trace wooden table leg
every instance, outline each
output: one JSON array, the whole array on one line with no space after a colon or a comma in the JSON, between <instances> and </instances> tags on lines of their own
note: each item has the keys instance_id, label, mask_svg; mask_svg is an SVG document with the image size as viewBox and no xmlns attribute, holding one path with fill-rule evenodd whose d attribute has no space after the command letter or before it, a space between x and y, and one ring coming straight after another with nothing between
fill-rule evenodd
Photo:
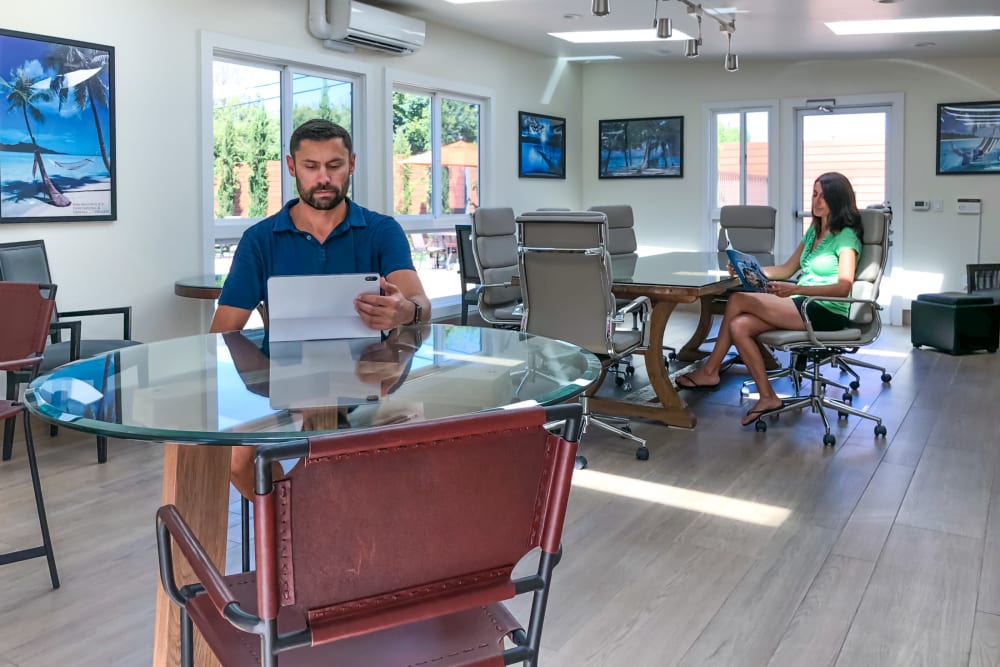
<instances>
[{"instance_id":1,"label":"wooden table leg","mask_svg":"<svg viewBox=\"0 0 1000 667\"><path fill-rule=\"evenodd\" d=\"M709 354L698 349L707 338L711 328L713 313L713 301L718 296L713 294L700 297L700 317L695 330L688 341L677 351L677 360L691 362L700 360Z\"/></svg>"},{"instance_id":2,"label":"wooden table leg","mask_svg":"<svg viewBox=\"0 0 1000 667\"><path fill-rule=\"evenodd\" d=\"M678 303L671 301L659 301L654 304L651 316L648 345L645 352L645 361L646 371L659 404L653 403L642 404L599 397L589 399L589 405L593 412L655 420L668 425L692 429L698 421L674 387L666 371L662 348L662 343L667 321Z\"/></svg>"},{"instance_id":3,"label":"wooden table leg","mask_svg":"<svg viewBox=\"0 0 1000 667\"><path fill-rule=\"evenodd\" d=\"M209 556L221 571L225 572L231 447L168 444L166 448L163 467L163 504L173 504L177 507L201 542ZM154 667L172 667L180 665L180 635L179 610L166 596L157 578L157 590L153 661ZM195 652L195 666L217 665L218 661L200 638L196 635ZM175 547L174 564L178 583L182 585L195 580L184 558Z\"/></svg>"}]
</instances>

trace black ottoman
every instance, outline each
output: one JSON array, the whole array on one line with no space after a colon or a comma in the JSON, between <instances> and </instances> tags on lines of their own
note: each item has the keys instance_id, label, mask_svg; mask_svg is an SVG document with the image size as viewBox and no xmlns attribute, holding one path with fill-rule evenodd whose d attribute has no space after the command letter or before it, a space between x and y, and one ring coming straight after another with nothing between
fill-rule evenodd
<instances>
[{"instance_id":1,"label":"black ottoman","mask_svg":"<svg viewBox=\"0 0 1000 667\"><path fill-rule=\"evenodd\" d=\"M937 348L952 354L963 354L983 349L991 353L996 352L1000 338L1000 307L991 297L955 292L919 295L911 307L911 341L914 347L925 345Z\"/></svg>"}]
</instances>

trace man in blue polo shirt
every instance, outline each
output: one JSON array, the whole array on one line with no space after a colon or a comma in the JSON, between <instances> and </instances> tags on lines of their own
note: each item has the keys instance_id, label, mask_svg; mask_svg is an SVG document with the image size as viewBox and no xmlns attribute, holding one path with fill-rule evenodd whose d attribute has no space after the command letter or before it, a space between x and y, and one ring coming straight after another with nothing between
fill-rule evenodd
<instances>
[{"instance_id":1,"label":"man in blue polo shirt","mask_svg":"<svg viewBox=\"0 0 1000 667\"><path fill-rule=\"evenodd\" d=\"M362 294L355 299L355 307L362 320L375 331L429 321L431 307L412 262L408 240L395 219L370 211L347 199L346 194L355 165L351 136L345 129L329 121L316 119L305 122L292 133L286 165L296 182L299 198L291 200L276 214L247 229L239 243L209 331L220 332L242 330L256 305L262 301L267 304L267 279L274 275L305 275L379 272L382 295ZM247 498L253 497L253 447L233 447L230 477L239 491Z\"/></svg>"},{"instance_id":2,"label":"man in blue polo shirt","mask_svg":"<svg viewBox=\"0 0 1000 667\"><path fill-rule=\"evenodd\" d=\"M363 208L345 197L356 162L350 135L344 128L326 120L314 119L304 123L293 132L290 142L290 155L286 156L287 168L296 181L299 197L288 202L278 213L263 220L246 231L238 246L210 328L211 332L241 330L254 308L262 301L267 304L267 279L275 275L310 275L378 272L381 276L382 295L359 295L354 305L361 319L374 330L385 330L401 325L427 322L430 318L430 304L412 262L409 244L401 227L393 218Z\"/></svg>"}]
</instances>

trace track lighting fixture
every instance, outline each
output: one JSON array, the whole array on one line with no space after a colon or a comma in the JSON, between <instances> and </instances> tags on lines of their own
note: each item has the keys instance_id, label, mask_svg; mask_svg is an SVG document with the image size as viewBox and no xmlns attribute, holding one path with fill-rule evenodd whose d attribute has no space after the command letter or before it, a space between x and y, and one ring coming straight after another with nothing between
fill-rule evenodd
<instances>
[{"instance_id":1,"label":"track lighting fixture","mask_svg":"<svg viewBox=\"0 0 1000 667\"><path fill-rule=\"evenodd\" d=\"M592 11L593 15L598 16L605 16L610 13L609 0L593 0L592 5Z\"/></svg>"},{"instance_id":2,"label":"track lighting fixture","mask_svg":"<svg viewBox=\"0 0 1000 667\"><path fill-rule=\"evenodd\" d=\"M693 13L696 17L698 25L698 31L697 38L687 40L685 51L685 56L692 59L697 58L700 54L700 49L702 42L702 13L701 6L699 5L696 7L689 7L688 10L689 15Z\"/></svg>"},{"instance_id":3,"label":"track lighting fixture","mask_svg":"<svg viewBox=\"0 0 1000 667\"><path fill-rule=\"evenodd\" d=\"M732 35L735 28L731 23L732 29L727 31L727 38L728 42L727 49L727 53L725 59L725 70L731 72L739 71L739 59L737 54L732 53L731 44Z\"/></svg>"},{"instance_id":4,"label":"track lighting fixture","mask_svg":"<svg viewBox=\"0 0 1000 667\"><path fill-rule=\"evenodd\" d=\"M657 37L661 39L669 39L673 34L672 22L670 18L658 18L655 25Z\"/></svg>"}]
</instances>

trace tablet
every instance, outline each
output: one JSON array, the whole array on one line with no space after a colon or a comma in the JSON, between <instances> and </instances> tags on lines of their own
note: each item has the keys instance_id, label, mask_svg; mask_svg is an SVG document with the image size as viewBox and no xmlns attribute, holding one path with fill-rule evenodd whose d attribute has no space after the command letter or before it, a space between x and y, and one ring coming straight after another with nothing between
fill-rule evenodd
<instances>
[{"instance_id":1,"label":"tablet","mask_svg":"<svg viewBox=\"0 0 1000 667\"><path fill-rule=\"evenodd\" d=\"M268 312L270 341L292 341L349 338L379 337L380 331L369 328L361 319L354 307L354 298L361 293L380 294L379 274L373 273L357 274L346 274L291 276L273 276L268 281Z\"/></svg>"}]
</instances>

